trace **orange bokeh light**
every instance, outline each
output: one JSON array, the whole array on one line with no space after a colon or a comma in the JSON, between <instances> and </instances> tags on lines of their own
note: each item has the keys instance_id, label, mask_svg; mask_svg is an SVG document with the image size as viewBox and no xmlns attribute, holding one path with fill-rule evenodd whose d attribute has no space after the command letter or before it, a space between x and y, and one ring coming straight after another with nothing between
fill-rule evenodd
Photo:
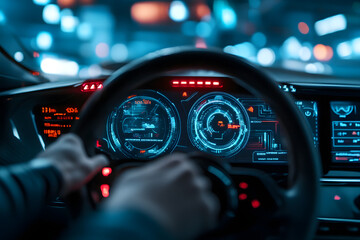
<instances>
[{"instance_id":1,"label":"orange bokeh light","mask_svg":"<svg viewBox=\"0 0 360 240\"><path fill-rule=\"evenodd\" d=\"M320 61L328 61L332 59L333 55L333 49L329 46L328 46L321 44L317 44L313 49L313 53L315 58Z\"/></svg>"},{"instance_id":2,"label":"orange bokeh light","mask_svg":"<svg viewBox=\"0 0 360 240\"><path fill-rule=\"evenodd\" d=\"M131 8L131 15L133 19L139 23L144 24L153 24L166 21L169 20L168 13L170 5L170 3L164 2L140 2L133 4Z\"/></svg>"},{"instance_id":3,"label":"orange bokeh light","mask_svg":"<svg viewBox=\"0 0 360 240\"><path fill-rule=\"evenodd\" d=\"M298 28L301 33L304 34L308 34L309 32L309 26L304 22L299 22L298 24Z\"/></svg>"},{"instance_id":4,"label":"orange bokeh light","mask_svg":"<svg viewBox=\"0 0 360 240\"><path fill-rule=\"evenodd\" d=\"M68 8L74 6L76 1L74 0L57 0L58 5L63 8Z\"/></svg>"},{"instance_id":5,"label":"orange bokeh light","mask_svg":"<svg viewBox=\"0 0 360 240\"><path fill-rule=\"evenodd\" d=\"M196 7L195 12L196 10L196 16L200 19L201 19L206 16L210 15L211 12L208 6L204 3L199 3Z\"/></svg>"}]
</instances>

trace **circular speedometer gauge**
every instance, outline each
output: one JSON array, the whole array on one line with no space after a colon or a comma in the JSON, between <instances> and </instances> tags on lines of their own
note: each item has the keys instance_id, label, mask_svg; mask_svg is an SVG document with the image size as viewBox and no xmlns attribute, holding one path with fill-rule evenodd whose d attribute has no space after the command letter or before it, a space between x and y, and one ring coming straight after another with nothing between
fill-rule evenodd
<instances>
[{"instance_id":1,"label":"circular speedometer gauge","mask_svg":"<svg viewBox=\"0 0 360 240\"><path fill-rule=\"evenodd\" d=\"M127 157L139 159L148 159L156 157L162 154L171 152L174 148L178 141L180 133L180 122L178 113L171 102L164 96L158 92L150 91L138 91L136 95L129 96L122 104L113 111L109 117L107 127L107 132L111 143L116 148L123 152Z\"/></svg>"},{"instance_id":2,"label":"circular speedometer gauge","mask_svg":"<svg viewBox=\"0 0 360 240\"><path fill-rule=\"evenodd\" d=\"M188 134L193 145L202 151L223 157L229 157L239 152L247 143L250 131L249 118L244 107L237 99L230 95L225 93L214 92L205 95L196 101L190 111L188 119Z\"/></svg>"}]
</instances>

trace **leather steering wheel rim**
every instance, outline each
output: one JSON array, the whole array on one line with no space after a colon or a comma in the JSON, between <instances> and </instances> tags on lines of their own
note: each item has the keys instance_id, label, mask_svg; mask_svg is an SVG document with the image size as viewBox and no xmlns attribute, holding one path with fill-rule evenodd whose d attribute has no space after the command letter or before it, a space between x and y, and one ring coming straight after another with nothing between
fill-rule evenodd
<instances>
[{"instance_id":1,"label":"leather steering wheel rim","mask_svg":"<svg viewBox=\"0 0 360 240\"><path fill-rule=\"evenodd\" d=\"M97 126L105 126L106 119L115 106L119 104L119 99L124 98L130 91L138 88L156 77L172 71L195 69L209 70L225 74L233 78L239 86L244 87L257 97L261 97L275 112L284 130L288 141L289 161L289 189L283 191L287 201L284 210L289 222L289 227L287 234L287 239L310 239L316 231L316 211L318 203L319 185L319 178L321 171L319 156L313 145L312 136L307 122L294 103L294 99L279 88L277 83L262 71L239 57L214 49L198 49L183 47L178 47L161 50L134 61L115 72L104 83L104 88L91 96L80 113L80 119L73 128L73 132L80 136L89 155L93 155L96 136L100 135L103 129Z\"/></svg>"}]
</instances>

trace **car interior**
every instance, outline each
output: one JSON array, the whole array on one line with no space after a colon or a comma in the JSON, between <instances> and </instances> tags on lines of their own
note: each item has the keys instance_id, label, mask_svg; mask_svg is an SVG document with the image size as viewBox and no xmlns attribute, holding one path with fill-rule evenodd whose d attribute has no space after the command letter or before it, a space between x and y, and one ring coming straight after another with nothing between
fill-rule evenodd
<instances>
[{"instance_id":1,"label":"car interior","mask_svg":"<svg viewBox=\"0 0 360 240\"><path fill-rule=\"evenodd\" d=\"M50 202L40 220L32 226L26 236L55 239L81 215L98 207L102 200L111 196L111 187L115 180L128 169L142 166L174 152L186 152L212 182L212 189L221 204L218 227L202 235L199 239L360 239L360 87L359 76L360 53L359 22L360 2L355 1L213 0L180 1L34 0L0 3L0 163L1 167L29 161L64 134L72 132L80 136L89 155L104 154L111 161L84 188L65 199L59 196L55 201Z\"/></svg>"}]
</instances>

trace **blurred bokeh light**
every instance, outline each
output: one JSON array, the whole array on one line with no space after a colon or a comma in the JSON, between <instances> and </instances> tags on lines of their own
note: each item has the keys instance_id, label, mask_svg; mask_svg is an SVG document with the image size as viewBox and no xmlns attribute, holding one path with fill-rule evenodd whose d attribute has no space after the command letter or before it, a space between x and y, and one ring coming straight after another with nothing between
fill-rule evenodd
<instances>
[{"instance_id":1,"label":"blurred bokeh light","mask_svg":"<svg viewBox=\"0 0 360 240\"><path fill-rule=\"evenodd\" d=\"M192 46L200 48L217 47L227 53L241 57L261 66L280 68L319 74L333 74L345 76L360 76L358 69L360 61L360 37L359 20L360 5L345 1L305 0L301 1L289 0L207 0L187 1L183 0L153 1L66 0L31 0L27 1L0 1L0 27L4 33L0 34L0 44L18 62L49 74L63 75L64 74L49 67L50 63L56 63L60 66L70 66L70 71L64 75L82 77L95 77L107 73L104 67L114 64L115 68L155 50L176 46Z\"/></svg>"}]
</instances>

